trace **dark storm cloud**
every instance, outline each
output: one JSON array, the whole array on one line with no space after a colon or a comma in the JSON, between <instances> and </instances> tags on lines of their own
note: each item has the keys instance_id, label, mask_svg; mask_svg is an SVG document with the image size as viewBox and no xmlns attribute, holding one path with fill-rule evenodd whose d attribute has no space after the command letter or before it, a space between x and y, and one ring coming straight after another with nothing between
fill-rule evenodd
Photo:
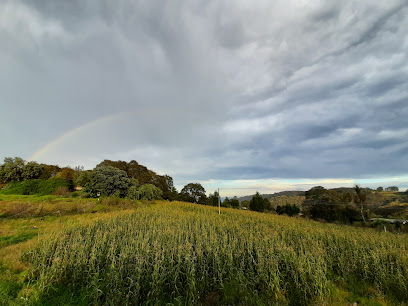
<instances>
[{"instance_id":1,"label":"dark storm cloud","mask_svg":"<svg viewBox=\"0 0 408 306\"><path fill-rule=\"evenodd\" d=\"M22 155L25 159L54 139L75 128L79 131L62 138L39 157L46 161L60 163L80 163L91 167L100 159L135 159L160 172L167 172L182 180L346 177L353 178L407 173L408 123L408 48L407 27L408 2L396 0L378 3L370 1L317 2L301 1L248 2L244 1L174 1L167 3L156 1L5 1L0 4L0 99L2 111L1 156ZM110 118L115 113L128 114Z\"/></svg>"}]
</instances>

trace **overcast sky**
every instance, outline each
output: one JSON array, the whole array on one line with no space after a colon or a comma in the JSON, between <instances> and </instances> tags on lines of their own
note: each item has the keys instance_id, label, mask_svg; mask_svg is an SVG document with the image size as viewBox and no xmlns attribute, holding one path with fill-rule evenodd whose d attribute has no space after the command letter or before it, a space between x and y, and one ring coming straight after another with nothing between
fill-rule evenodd
<instances>
[{"instance_id":1,"label":"overcast sky","mask_svg":"<svg viewBox=\"0 0 408 306\"><path fill-rule=\"evenodd\" d=\"M189 182L202 182L209 192L220 186L227 196L251 194L257 190L267 193L287 189L307 189L315 185L334 186L350 186L356 183L373 187L388 184L408 188L408 17L408 0L315 1L302 0L266 1L208 1L60 0L1 0L0 8L0 157L17 156L51 164L92 167L104 159L136 161L161 174L167 173L173 177L178 188Z\"/></svg>"}]
</instances>

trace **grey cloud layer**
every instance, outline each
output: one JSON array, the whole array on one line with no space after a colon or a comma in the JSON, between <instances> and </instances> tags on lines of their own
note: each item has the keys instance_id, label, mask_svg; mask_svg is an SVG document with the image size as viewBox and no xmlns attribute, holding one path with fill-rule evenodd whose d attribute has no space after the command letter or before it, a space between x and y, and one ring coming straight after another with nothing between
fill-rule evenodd
<instances>
[{"instance_id":1,"label":"grey cloud layer","mask_svg":"<svg viewBox=\"0 0 408 306\"><path fill-rule=\"evenodd\" d=\"M41 157L47 162L78 163L92 166L97 158L135 159L153 168L184 180L269 178L362 177L405 174L408 169L408 72L407 1L389 1L378 3L369 1L318 2L308 1L174 1L164 4L160 1L28 1L5 1L0 4L0 100L3 124L11 132L0 132L0 156L22 155L26 158L42 146L71 129L97 119L121 112L130 113L117 120L103 122L92 128L84 128L79 134L58 143Z\"/></svg>"}]
</instances>

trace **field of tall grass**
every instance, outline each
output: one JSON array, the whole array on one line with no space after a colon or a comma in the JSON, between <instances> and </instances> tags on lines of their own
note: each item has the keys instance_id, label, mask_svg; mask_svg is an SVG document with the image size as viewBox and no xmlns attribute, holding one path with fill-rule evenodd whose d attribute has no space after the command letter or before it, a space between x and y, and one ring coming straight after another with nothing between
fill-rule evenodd
<instances>
[{"instance_id":1,"label":"field of tall grass","mask_svg":"<svg viewBox=\"0 0 408 306\"><path fill-rule=\"evenodd\" d=\"M41 239L22 256L28 268L25 287L20 294L20 299L35 304L58 304L133 305L146 304L165 305L169 304L182 305L302 305L311 304L315 305L340 304L356 302L374 305L403 304L408 303L408 236L376 232L366 229L320 223L296 218L229 209L222 209L220 216L216 208L184 203L160 203L142 206L132 212L56 231L45 239Z\"/></svg>"}]
</instances>

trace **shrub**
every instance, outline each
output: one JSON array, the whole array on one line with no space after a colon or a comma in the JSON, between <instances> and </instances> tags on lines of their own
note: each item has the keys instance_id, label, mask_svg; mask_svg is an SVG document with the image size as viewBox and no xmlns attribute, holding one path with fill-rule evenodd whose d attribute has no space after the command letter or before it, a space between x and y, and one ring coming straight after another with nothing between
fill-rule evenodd
<instances>
[{"instance_id":1,"label":"shrub","mask_svg":"<svg viewBox=\"0 0 408 306\"><path fill-rule=\"evenodd\" d=\"M55 195L64 196L68 196L70 192L68 188L69 187L64 186L60 186L55 189L55 191L51 194Z\"/></svg>"},{"instance_id":2,"label":"shrub","mask_svg":"<svg viewBox=\"0 0 408 306\"><path fill-rule=\"evenodd\" d=\"M146 184L137 188L136 186L131 186L128 191L128 196L130 199L137 200L152 200L159 199L162 195L162 190L155 186L151 184Z\"/></svg>"},{"instance_id":3,"label":"shrub","mask_svg":"<svg viewBox=\"0 0 408 306\"><path fill-rule=\"evenodd\" d=\"M279 204L276 209L276 212L281 215L281 214L285 214L289 216L297 215L300 211L300 208L294 204L293 205L287 204L283 206L279 206Z\"/></svg>"}]
</instances>

